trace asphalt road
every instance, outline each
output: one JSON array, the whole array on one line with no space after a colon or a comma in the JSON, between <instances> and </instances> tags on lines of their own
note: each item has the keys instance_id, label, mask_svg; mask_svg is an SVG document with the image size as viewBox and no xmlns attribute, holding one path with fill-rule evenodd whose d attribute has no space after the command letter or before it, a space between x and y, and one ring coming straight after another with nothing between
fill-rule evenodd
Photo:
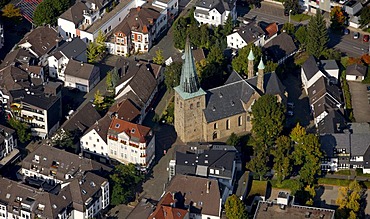
<instances>
[{"instance_id":1,"label":"asphalt road","mask_svg":"<svg viewBox=\"0 0 370 219\"><path fill-rule=\"evenodd\" d=\"M250 10L245 7L238 6L238 16L243 16L247 18L254 19L257 21L264 21L269 23L274 22L281 24L288 22L289 18L288 16L284 16L283 10L284 10L282 6L266 2L262 2L261 8L258 8ZM353 39L352 33L357 30L350 28L351 34L347 35L341 35L330 33L328 46L336 48L350 56L357 57L369 52L370 43L362 40L363 35L361 33L359 39ZM296 25L303 24L307 24L308 20L300 22L290 21Z\"/></svg>"}]
</instances>

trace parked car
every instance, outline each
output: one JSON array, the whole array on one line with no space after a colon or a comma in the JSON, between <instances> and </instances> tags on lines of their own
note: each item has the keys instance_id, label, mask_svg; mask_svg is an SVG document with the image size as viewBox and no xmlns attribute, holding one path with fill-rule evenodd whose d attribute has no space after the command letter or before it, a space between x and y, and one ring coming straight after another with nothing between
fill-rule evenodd
<instances>
[{"instance_id":1,"label":"parked car","mask_svg":"<svg viewBox=\"0 0 370 219\"><path fill-rule=\"evenodd\" d=\"M364 43L365 42L369 42L369 35L364 35L363 38Z\"/></svg>"},{"instance_id":2,"label":"parked car","mask_svg":"<svg viewBox=\"0 0 370 219\"><path fill-rule=\"evenodd\" d=\"M294 104L293 102L288 102L287 105L287 107L293 109L295 105Z\"/></svg>"},{"instance_id":3,"label":"parked car","mask_svg":"<svg viewBox=\"0 0 370 219\"><path fill-rule=\"evenodd\" d=\"M288 110L290 111L287 111L287 115L291 117L295 114L294 113L292 110Z\"/></svg>"},{"instance_id":4,"label":"parked car","mask_svg":"<svg viewBox=\"0 0 370 219\"><path fill-rule=\"evenodd\" d=\"M346 35L350 34L350 30L346 28L343 30L344 35Z\"/></svg>"},{"instance_id":5,"label":"parked car","mask_svg":"<svg viewBox=\"0 0 370 219\"><path fill-rule=\"evenodd\" d=\"M354 39L358 39L360 35L359 32L354 32L353 37Z\"/></svg>"}]
</instances>

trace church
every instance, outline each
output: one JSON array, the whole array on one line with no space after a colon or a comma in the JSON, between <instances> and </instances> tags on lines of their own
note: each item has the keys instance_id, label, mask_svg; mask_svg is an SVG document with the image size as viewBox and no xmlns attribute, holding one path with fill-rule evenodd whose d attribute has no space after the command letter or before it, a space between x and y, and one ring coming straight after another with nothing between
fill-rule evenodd
<instances>
[{"instance_id":1,"label":"church","mask_svg":"<svg viewBox=\"0 0 370 219\"><path fill-rule=\"evenodd\" d=\"M285 91L285 87L275 73L264 73L264 64L261 58L258 67L258 71L256 77L254 71L254 56L251 49L248 58L248 78L244 79L237 73L233 71L227 80L224 85L205 91L200 86L196 70L195 63L189 41L187 40L183 57L184 61L183 63L179 86L175 87L174 112L174 125L178 136L184 143L191 142L206 141L210 142L229 137L234 132L235 134L251 131L251 107L256 100L262 95L267 94L275 95L280 102L286 103L287 95Z\"/></svg>"}]
</instances>

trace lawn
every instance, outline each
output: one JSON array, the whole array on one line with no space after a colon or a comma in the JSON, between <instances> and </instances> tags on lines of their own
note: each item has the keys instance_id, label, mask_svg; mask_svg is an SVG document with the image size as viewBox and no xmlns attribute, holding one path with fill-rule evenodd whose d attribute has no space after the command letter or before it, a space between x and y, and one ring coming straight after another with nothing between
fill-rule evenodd
<instances>
[{"instance_id":1,"label":"lawn","mask_svg":"<svg viewBox=\"0 0 370 219\"><path fill-rule=\"evenodd\" d=\"M250 192L249 191L249 196L258 195L260 195L265 196L266 194L267 185L267 181L263 181L253 180L252 182L252 186Z\"/></svg>"},{"instance_id":2,"label":"lawn","mask_svg":"<svg viewBox=\"0 0 370 219\"><path fill-rule=\"evenodd\" d=\"M351 171L349 170L340 170L336 172L333 174L340 175L351 175Z\"/></svg>"},{"instance_id":3,"label":"lawn","mask_svg":"<svg viewBox=\"0 0 370 219\"><path fill-rule=\"evenodd\" d=\"M304 21L310 19L311 16L310 16L306 14L294 14L296 15L291 15L291 19L294 21L299 22Z\"/></svg>"},{"instance_id":4,"label":"lawn","mask_svg":"<svg viewBox=\"0 0 370 219\"><path fill-rule=\"evenodd\" d=\"M281 182L283 183L279 184L277 180L270 180L271 186L274 188L284 189L288 189L290 190L295 187L297 181L293 179L287 179Z\"/></svg>"},{"instance_id":5,"label":"lawn","mask_svg":"<svg viewBox=\"0 0 370 219\"><path fill-rule=\"evenodd\" d=\"M335 186L348 186L351 181L352 180L341 179L325 178L319 178L318 180L318 184L337 185Z\"/></svg>"}]
</instances>

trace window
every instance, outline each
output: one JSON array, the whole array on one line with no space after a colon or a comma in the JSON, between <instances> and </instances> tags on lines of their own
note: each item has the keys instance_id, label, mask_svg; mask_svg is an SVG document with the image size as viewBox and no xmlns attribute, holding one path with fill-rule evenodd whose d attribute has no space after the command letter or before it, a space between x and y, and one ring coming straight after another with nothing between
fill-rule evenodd
<instances>
[{"instance_id":1,"label":"window","mask_svg":"<svg viewBox=\"0 0 370 219\"><path fill-rule=\"evenodd\" d=\"M86 145L88 145L88 142L86 142Z\"/></svg>"},{"instance_id":2,"label":"window","mask_svg":"<svg viewBox=\"0 0 370 219\"><path fill-rule=\"evenodd\" d=\"M226 129L229 130L230 130L230 120L228 118L226 121Z\"/></svg>"},{"instance_id":3,"label":"window","mask_svg":"<svg viewBox=\"0 0 370 219\"><path fill-rule=\"evenodd\" d=\"M97 142L99 142L99 139L97 139Z\"/></svg>"},{"instance_id":4,"label":"window","mask_svg":"<svg viewBox=\"0 0 370 219\"><path fill-rule=\"evenodd\" d=\"M216 123L214 123L214 129L217 129L218 128L218 124Z\"/></svg>"},{"instance_id":5,"label":"window","mask_svg":"<svg viewBox=\"0 0 370 219\"><path fill-rule=\"evenodd\" d=\"M214 169L210 169L210 174L214 174Z\"/></svg>"},{"instance_id":6,"label":"window","mask_svg":"<svg viewBox=\"0 0 370 219\"><path fill-rule=\"evenodd\" d=\"M212 137L214 141L216 138L217 140L218 135L217 137L217 132L214 132Z\"/></svg>"},{"instance_id":7,"label":"window","mask_svg":"<svg viewBox=\"0 0 370 219\"><path fill-rule=\"evenodd\" d=\"M219 170L215 170L215 174L218 175L219 175Z\"/></svg>"},{"instance_id":8,"label":"window","mask_svg":"<svg viewBox=\"0 0 370 219\"><path fill-rule=\"evenodd\" d=\"M238 119L238 126L242 126L242 116L239 116Z\"/></svg>"},{"instance_id":9,"label":"window","mask_svg":"<svg viewBox=\"0 0 370 219\"><path fill-rule=\"evenodd\" d=\"M214 20L214 16L212 16L212 20Z\"/></svg>"},{"instance_id":10,"label":"window","mask_svg":"<svg viewBox=\"0 0 370 219\"><path fill-rule=\"evenodd\" d=\"M197 102L197 106L199 109L200 105L200 102Z\"/></svg>"},{"instance_id":11,"label":"window","mask_svg":"<svg viewBox=\"0 0 370 219\"><path fill-rule=\"evenodd\" d=\"M250 119L250 116L247 116L247 120L249 123Z\"/></svg>"},{"instance_id":12,"label":"window","mask_svg":"<svg viewBox=\"0 0 370 219\"><path fill-rule=\"evenodd\" d=\"M190 109L193 109L193 104L190 104Z\"/></svg>"}]
</instances>

